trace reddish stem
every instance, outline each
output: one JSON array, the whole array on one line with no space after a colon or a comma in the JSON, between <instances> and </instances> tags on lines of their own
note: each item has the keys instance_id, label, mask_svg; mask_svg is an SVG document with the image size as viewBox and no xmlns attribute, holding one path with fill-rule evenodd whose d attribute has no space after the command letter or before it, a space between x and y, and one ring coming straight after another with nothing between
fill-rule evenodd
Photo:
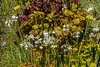
<instances>
[{"instance_id":1,"label":"reddish stem","mask_svg":"<svg viewBox=\"0 0 100 67\"><path fill-rule=\"evenodd\" d=\"M93 18L95 18L95 17L97 13L98 12L94 11Z\"/></svg>"},{"instance_id":2,"label":"reddish stem","mask_svg":"<svg viewBox=\"0 0 100 67\"><path fill-rule=\"evenodd\" d=\"M68 10L69 8L70 10L70 0L66 0Z\"/></svg>"},{"instance_id":3,"label":"reddish stem","mask_svg":"<svg viewBox=\"0 0 100 67\"><path fill-rule=\"evenodd\" d=\"M73 3L77 5L78 5L78 0L73 0Z\"/></svg>"},{"instance_id":4,"label":"reddish stem","mask_svg":"<svg viewBox=\"0 0 100 67\"><path fill-rule=\"evenodd\" d=\"M54 20L54 24L56 28L57 25L56 20Z\"/></svg>"},{"instance_id":5,"label":"reddish stem","mask_svg":"<svg viewBox=\"0 0 100 67\"><path fill-rule=\"evenodd\" d=\"M82 27L84 25L84 21L82 19L81 25L82 23Z\"/></svg>"}]
</instances>

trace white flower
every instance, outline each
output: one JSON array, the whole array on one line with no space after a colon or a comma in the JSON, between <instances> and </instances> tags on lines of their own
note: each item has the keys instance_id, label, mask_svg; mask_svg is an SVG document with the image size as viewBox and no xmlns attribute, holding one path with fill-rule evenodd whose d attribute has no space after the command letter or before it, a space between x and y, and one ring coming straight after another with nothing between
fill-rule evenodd
<instances>
[{"instance_id":1,"label":"white flower","mask_svg":"<svg viewBox=\"0 0 100 67\"><path fill-rule=\"evenodd\" d=\"M22 47L23 45L21 42L20 46Z\"/></svg>"},{"instance_id":2,"label":"white flower","mask_svg":"<svg viewBox=\"0 0 100 67\"><path fill-rule=\"evenodd\" d=\"M63 32L64 31L67 29L63 28Z\"/></svg>"},{"instance_id":3,"label":"white flower","mask_svg":"<svg viewBox=\"0 0 100 67\"><path fill-rule=\"evenodd\" d=\"M64 51L67 51L67 49L64 49Z\"/></svg>"},{"instance_id":4,"label":"white flower","mask_svg":"<svg viewBox=\"0 0 100 67\"><path fill-rule=\"evenodd\" d=\"M51 32L54 34L55 34L55 31Z\"/></svg>"},{"instance_id":5,"label":"white flower","mask_svg":"<svg viewBox=\"0 0 100 67\"><path fill-rule=\"evenodd\" d=\"M10 27L11 22L12 23L9 19L9 21L7 20L6 19L5 24Z\"/></svg>"},{"instance_id":6,"label":"white flower","mask_svg":"<svg viewBox=\"0 0 100 67\"><path fill-rule=\"evenodd\" d=\"M52 36L50 40L55 40L55 37Z\"/></svg>"},{"instance_id":7,"label":"white flower","mask_svg":"<svg viewBox=\"0 0 100 67\"><path fill-rule=\"evenodd\" d=\"M58 31L55 27L55 32L58 33Z\"/></svg>"},{"instance_id":8,"label":"white flower","mask_svg":"<svg viewBox=\"0 0 100 67\"><path fill-rule=\"evenodd\" d=\"M42 38L40 38L39 40L41 43L42 39Z\"/></svg>"},{"instance_id":9,"label":"white flower","mask_svg":"<svg viewBox=\"0 0 100 67\"><path fill-rule=\"evenodd\" d=\"M34 38L39 39L41 37L38 35Z\"/></svg>"},{"instance_id":10,"label":"white flower","mask_svg":"<svg viewBox=\"0 0 100 67\"><path fill-rule=\"evenodd\" d=\"M14 15L13 14L12 19L17 19L18 17Z\"/></svg>"},{"instance_id":11,"label":"white flower","mask_svg":"<svg viewBox=\"0 0 100 67\"><path fill-rule=\"evenodd\" d=\"M61 42L61 40L57 39L57 42Z\"/></svg>"},{"instance_id":12,"label":"white flower","mask_svg":"<svg viewBox=\"0 0 100 67\"><path fill-rule=\"evenodd\" d=\"M69 47L67 47L70 51L72 49L70 45Z\"/></svg>"},{"instance_id":13,"label":"white flower","mask_svg":"<svg viewBox=\"0 0 100 67\"><path fill-rule=\"evenodd\" d=\"M36 49L38 46L39 45L35 45Z\"/></svg>"},{"instance_id":14,"label":"white flower","mask_svg":"<svg viewBox=\"0 0 100 67\"><path fill-rule=\"evenodd\" d=\"M5 24L8 24L8 20L7 21L6 19Z\"/></svg>"},{"instance_id":15,"label":"white flower","mask_svg":"<svg viewBox=\"0 0 100 67\"><path fill-rule=\"evenodd\" d=\"M56 48L58 46L56 45L51 45L52 48Z\"/></svg>"},{"instance_id":16,"label":"white flower","mask_svg":"<svg viewBox=\"0 0 100 67\"><path fill-rule=\"evenodd\" d=\"M29 42L27 42L27 43L29 47L33 47L33 45Z\"/></svg>"},{"instance_id":17,"label":"white flower","mask_svg":"<svg viewBox=\"0 0 100 67\"><path fill-rule=\"evenodd\" d=\"M97 18L93 18L94 22L96 19Z\"/></svg>"},{"instance_id":18,"label":"white flower","mask_svg":"<svg viewBox=\"0 0 100 67\"><path fill-rule=\"evenodd\" d=\"M83 29L81 32L83 33Z\"/></svg>"},{"instance_id":19,"label":"white flower","mask_svg":"<svg viewBox=\"0 0 100 67\"><path fill-rule=\"evenodd\" d=\"M39 44L39 41L35 41L35 44Z\"/></svg>"},{"instance_id":20,"label":"white flower","mask_svg":"<svg viewBox=\"0 0 100 67\"><path fill-rule=\"evenodd\" d=\"M63 27L65 28L66 26L64 23Z\"/></svg>"},{"instance_id":21,"label":"white flower","mask_svg":"<svg viewBox=\"0 0 100 67\"><path fill-rule=\"evenodd\" d=\"M48 37L48 32L44 30L43 33L44 36L47 37Z\"/></svg>"},{"instance_id":22,"label":"white flower","mask_svg":"<svg viewBox=\"0 0 100 67\"><path fill-rule=\"evenodd\" d=\"M27 48L28 46L26 43L25 47Z\"/></svg>"},{"instance_id":23,"label":"white flower","mask_svg":"<svg viewBox=\"0 0 100 67\"><path fill-rule=\"evenodd\" d=\"M97 32L98 30L99 32L99 28L93 28L93 30Z\"/></svg>"},{"instance_id":24,"label":"white flower","mask_svg":"<svg viewBox=\"0 0 100 67\"><path fill-rule=\"evenodd\" d=\"M50 44L54 43L52 42L54 41L50 41Z\"/></svg>"},{"instance_id":25,"label":"white flower","mask_svg":"<svg viewBox=\"0 0 100 67\"><path fill-rule=\"evenodd\" d=\"M7 25L10 27L10 24Z\"/></svg>"},{"instance_id":26,"label":"white flower","mask_svg":"<svg viewBox=\"0 0 100 67\"><path fill-rule=\"evenodd\" d=\"M62 12L64 9L65 8L62 8Z\"/></svg>"},{"instance_id":27,"label":"white flower","mask_svg":"<svg viewBox=\"0 0 100 67\"><path fill-rule=\"evenodd\" d=\"M67 29L68 32L70 29Z\"/></svg>"},{"instance_id":28,"label":"white flower","mask_svg":"<svg viewBox=\"0 0 100 67\"><path fill-rule=\"evenodd\" d=\"M87 12L91 11L92 10L94 9L91 7L89 8L88 8Z\"/></svg>"},{"instance_id":29,"label":"white flower","mask_svg":"<svg viewBox=\"0 0 100 67\"><path fill-rule=\"evenodd\" d=\"M81 36L77 35L73 37L79 38Z\"/></svg>"},{"instance_id":30,"label":"white flower","mask_svg":"<svg viewBox=\"0 0 100 67\"><path fill-rule=\"evenodd\" d=\"M68 6L64 5L64 8L67 9L67 7Z\"/></svg>"},{"instance_id":31,"label":"white flower","mask_svg":"<svg viewBox=\"0 0 100 67\"><path fill-rule=\"evenodd\" d=\"M26 49L27 51L27 46Z\"/></svg>"},{"instance_id":32,"label":"white flower","mask_svg":"<svg viewBox=\"0 0 100 67\"><path fill-rule=\"evenodd\" d=\"M17 17L14 15L11 17L14 19Z\"/></svg>"},{"instance_id":33,"label":"white flower","mask_svg":"<svg viewBox=\"0 0 100 67\"><path fill-rule=\"evenodd\" d=\"M27 34L23 37L27 38L29 36Z\"/></svg>"},{"instance_id":34,"label":"white flower","mask_svg":"<svg viewBox=\"0 0 100 67\"><path fill-rule=\"evenodd\" d=\"M78 34L77 35L81 33L78 31L74 33Z\"/></svg>"},{"instance_id":35,"label":"white flower","mask_svg":"<svg viewBox=\"0 0 100 67\"><path fill-rule=\"evenodd\" d=\"M44 47L41 46L38 48L42 49Z\"/></svg>"},{"instance_id":36,"label":"white flower","mask_svg":"<svg viewBox=\"0 0 100 67\"><path fill-rule=\"evenodd\" d=\"M64 45L60 46L62 47L60 48L67 47L65 43Z\"/></svg>"},{"instance_id":37,"label":"white flower","mask_svg":"<svg viewBox=\"0 0 100 67\"><path fill-rule=\"evenodd\" d=\"M30 40L30 39L34 40L35 37L33 35L29 35L27 39Z\"/></svg>"}]
</instances>

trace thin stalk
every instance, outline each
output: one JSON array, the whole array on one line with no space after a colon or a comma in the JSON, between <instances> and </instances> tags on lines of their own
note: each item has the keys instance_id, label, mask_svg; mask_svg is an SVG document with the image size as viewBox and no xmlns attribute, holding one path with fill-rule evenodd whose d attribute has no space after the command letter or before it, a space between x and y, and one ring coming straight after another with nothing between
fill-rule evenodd
<instances>
[{"instance_id":1,"label":"thin stalk","mask_svg":"<svg viewBox=\"0 0 100 67\"><path fill-rule=\"evenodd\" d=\"M35 24L37 24L37 16L35 16Z\"/></svg>"},{"instance_id":2,"label":"thin stalk","mask_svg":"<svg viewBox=\"0 0 100 67\"><path fill-rule=\"evenodd\" d=\"M20 20L17 21L18 25L19 32L22 42L23 40L22 35L20 30L19 21ZM18 18L19 20L19 14L17 14Z\"/></svg>"},{"instance_id":3,"label":"thin stalk","mask_svg":"<svg viewBox=\"0 0 100 67\"><path fill-rule=\"evenodd\" d=\"M69 67L70 67L70 62L72 54L73 49L71 49L71 51L69 61Z\"/></svg>"},{"instance_id":4,"label":"thin stalk","mask_svg":"<svg viewBox=\"0 0 100 67\"><path fill-rule=\"evenodd\" d=\"M86 36L88 30L89 20L86 25L85 33L83 39L84 40ZM78 57L80 52L80 51L83 45L84 44L81 44L78 52Z\"/></svg>"}]
</instances>

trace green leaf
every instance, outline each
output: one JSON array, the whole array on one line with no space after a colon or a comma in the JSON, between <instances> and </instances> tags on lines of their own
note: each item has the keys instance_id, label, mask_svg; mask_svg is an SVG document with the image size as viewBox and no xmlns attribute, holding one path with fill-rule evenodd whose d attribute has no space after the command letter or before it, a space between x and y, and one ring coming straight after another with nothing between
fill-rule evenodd
<instances>
[{"instance_id":1,"label":"green leaf","mask_svg":"<svg viewBox=\"0 0 100 67\"><path fill-rule=\"evenodd\" d=\"M32 28L34 29L38 29L38 26L37 25L33 25Z\"/></svg>"},{"instance_id":2,"label":"green leaf","mask_svg":"<svg viewBox=\"0 0 100 67\"><path fill-rule=\"evenodd\" d=\"M97 64L99 59L100 53L97 53L96 51L95 60L95 64Z\"/></svg>"}]
</instances>

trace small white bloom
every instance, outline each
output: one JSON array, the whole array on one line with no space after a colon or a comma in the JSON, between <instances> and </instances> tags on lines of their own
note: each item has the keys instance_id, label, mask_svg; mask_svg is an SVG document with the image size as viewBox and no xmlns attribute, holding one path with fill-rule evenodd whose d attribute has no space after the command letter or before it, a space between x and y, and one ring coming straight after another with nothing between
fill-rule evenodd
<instances>
[{"instance_id":1,"label":"small white bloom","mask_svg":"<svg viewBox=\"0 0 100 67\"><path fill-rule=\"evenodd\" d=\"M27 48L28 46L26 43L25 47Z\"/></svg>"},{"instance_id":2,"label":"small white bloom","mask_svg":"<svg viewBox=\"0 0 100 67\"><path fill-rule=\"evenodd\" d=\"M34 40L35 37L33 35L29 35L27 39L30 40L30 39Z\"/></svg>"},{"instance_id":3,"label":"small white bloom","mask_svg":"<svg viewBox=\"0 0 100 67\"><path fill-rule=\"evenodd\" d=\"M12 19L15 19L17 17L14 15L13 14Z\"/></svg>"},{"instance_id":4,"label":"small white bloom","mask_svg":"<svg viewBox=\"0 0 100 67\"><path fill-rule=\"evenodd\" d=\"M39 45L35 45L36 49L38 46Z\"/></svg>"},{"instance_id":5,"label":"small white bloom","mask_svg":"<svg viewBox=\"0 0 100 67\"><path fill-rule=\"evenodd\" d=\"M64 9L65 8L62 8L62 12Z\"/></svg>"},{"instance_id":6,"label":"small white bloom","mask_svg":"<svg viewBox=\"0 0 100 67\"><path fill-rule=\"evenodd\" d=\"M26 46L26 51L28 49Z\"/></svg>"},{"instance_id":7,"label":"small white bloom","mask_svg":"<svg viewBox=\"0 0 100 67\"><path fill-rule=\"evenodd\" d=\"M27 42L27 43L29 47L33 47L33 45L29 42Z\"/></svg>"},{"instance_id":8,"label":"small white bloom","mask_svg":"<svg viewBox=\"0 0 100 67\"><path fill-rule=\"evenodd\" d=\"M68 32L70 29L67 29Z\"/></svg>"},{"instance_id":9,"label":"small white bloom","mask_svg":"<svg viewBox=\"0 0 100 67\"><path fill-rule=\"evenodd\" d=\"M67 29L63 28L63 32L64 31Z\"/></svg>"},{"instance_id":10,"label":"small white bloom","mask_svg":"<svg viewBox=\"0 0 100 67\"><path fill-rule=\"evenodd\" d=\"M69 47L67 47L70 51L72 49L70 45Z\"/></svg>"},{"instance_id":11,"label":"small white bloom","mask_svg":"<svg viewBox=\"0 0 100 67\"><path fill-rule=\"evenodd\" d=\"M83 29L81 32L83 33Z\"/></svg>"},{"instance_id":12,"label":"small white bloom","mask_svg":"<svg viewBox=\"0 0 100 67\"><path fill-rule=\"evenodd\" d=\"M81 36L77 35L74 37L78 38Z\"/></svg>"},{"instance_id":13,"label":"small white bloom","mask_svg":"<svg viewBox=\"0 0 100 67\"><path fill-rule=\"evenodd\" d=\"M6 20L5 23L6 24L9 22Z\"/></svg>"},{"instance_id":14,"label":"small white bloom","mask_svg":"<svg viewBox=\"0 0 100 67\"><path fill-rule=\"evenodd\" d=\"M54 34L55 34L55 31L51 32Z\"/></svg>"},{"instance_id":15,"label":"small white bloom","mask_svg":"<svg viewBox=\"0 0 100 67\"><path fill-rule=\"evenodd\" d=\"M65 47L63 46L62 44L61 48Z\"/></svg>"},{"instance_id":16,"label":"small white bloom","mask_svg":"<svg viewBox=\"0 0 100 67\"><path fill-rule=\"evenodd\" d=\"M58 31L55 27L55 32L58 33Z\"/></svg>"},{"instance_id":17,"label":"small white bloom","mask_svg":"<svg viewBox=\"0 0 100 67\"><path fill-rule=\"evenodd\" d=\"M48 32L44 30L43 33L44 36L47 37L48 37Z\"/></svg>"},{"instance_id":18,"label":"small white bloom","mask_svg":"<svg viewBox=\"0 0 100 67\"><path fill-rule=\"evenodd\" d=\"M55 37L52 36L50 40L55 40Z\"/></svg>"},{"instance_id":19,"label":"small white bloom","mask_svg":"<svg viewBox=\"0 0 100 67\"><path fill-rule=\"evenodd\" d=\"M60 48L67 47L65 43L64 45L60 46L62 47Z\"/></svg>"},{"instance_id":20,"label":"small white bloom","mask_svg":"<svg viewBox=\"0 0 100 67\"><path fill-rule=\"evenodd\" d=\"M56 45L51 45L52 48L56 48L58 46Z\"/></svg>"},{"instance_id":21,"label":"small white bloom","mask_svg":"<svg viewBox=\"0 0 100 67\"><path fill-rule=\"evenodd\" d=\"M64 49L64 51L67 51L67 49Z\"/></svg>"},{"instance_id":22,"label":"small white bloom","mask_svg":"<svg viewBox=\"0 0 100 67\"><path fill-rule=\"evenodd\" d=\"M61 40L57 39L57 42L61 42Z\"/></svg>"},{"instance_id":23,"label":"small white bloom","mask_svg":"<svg viewBox=\"0 0 100 67\"><path fill-rule=\"evenodd\" d=\"M78 31L74 33L78 34L77 35L81 33Z\"/></svg>"},{"instance_id":24,"label":"small white bloom","mask_svg":"<svg viewBox=\"0 0 100 67\"><path fill-rule=\"evenodd\" d=\"M65 47L67 47L65 43L64 46Z\"/></svg>"},{"instance_id":25,"label":"small white bloom","mask_svg":"<svg viewBox=\"0 0 100 67\"><path fill-rule=\"evenodd\" d=\"M97 32L98 30L99 32L99 28L93 28L93 30Z\"/></svg>"},{"instance_id":26,"label":"small white bloom","mask_svg":"<svg viewBox=\"0 0 100 67\"><path fill-rule=\"evenodd\" d=\"M94 22L96 19L97 18L93 18Z\"/></svg>"},{"instance_id":27,"label":"small white bloom","mask_svg":"<svg viewBox=\"0 0 100 67\"><path fill-rule=\"evenodd\" d=\"M66 26L64 23L63 27L65 28Z\"/></svg>"},{"instance_id":28,"label":"small white bloom","mask_svg":"<svg viewBox=\"0 0 100 67\"><path fill-rule=\"evenodd\" d=\"M67 7L68 6L64 5L64 8L67 9Z\"/></svg>"},{"instance_id":29,"label":"small white bloom","mask_svg":"<svg viewBox=\"0 0 100 67\"><path fill-rule=\"evenodd\" d=\"M10 24L7 25L10 27Z\"/></svg>"},{"instance_id":30,"label":"small white bloom","mask_svg":"<svg viewBox=\"0 0 100 67\"><path fill-rule=\"evenodd\" d=\"M21 42L20 46L22 47L23 45Z\"/></svg>"},{"instance_id":31,"label":"small white bloom","mask_svg":"<svg viewBox=\"0 0 100 67\"><path fill-rule=\"evenodd\" d=\"M39 41L35 41L35 44L39 44Z\"/></svg>"},{"instance_id":32,"label":"small white bloom","mask_svg":"<svg viewBox=\"0 0 100 67\"><path fill-rule=\"evenodd\" d=\"M87 12L91 11L92 10L94 9L91 7L89 8L88 8Z\"/></svg>"},{"instance_id":33,"label":"small white bloom","mask_svg":"<svg viewBox=\"0 0 100 67\"><path fill-rule=\"evenodd\" d=\"M23 37L27 38L29 36L27 34Z\"/></svg>"},{"instance_id":34,"label":"small white bloom","mask_svg":"<svg viewBox=\"0 0 100 67\"><path fill-rule=\"evenodd\" d=\"M54 41L50 41L50 44L54 43L52 42Z\"/></svg>"},{"instance_id":35,"label":"small white bloom","mask_svg":"<svg viewBox=\"0 0 100 67\"><path fill-rule=\"evenodd\" d=\"M40 38L39 40L41 43L42 39L42 38Z\"/></svg>"},{"instance_id":36,"label":"small white bloom","mask_svg":"<svg viewBox=\"0 0 100 67\"><path fill-rule=\"evenodd\" d=\"M41 46L38 48L42 49L44 47Z\"/></svg>"},{"instance_id":37,"label":"small white bloom","mask_svg":"<svg viewBox=\"0 0 100 67\"><path fill-rule=\"evenodd\" d=\"M34 38L39 39L41 37L38 35Z\"/></svg>"}]
</instances>

